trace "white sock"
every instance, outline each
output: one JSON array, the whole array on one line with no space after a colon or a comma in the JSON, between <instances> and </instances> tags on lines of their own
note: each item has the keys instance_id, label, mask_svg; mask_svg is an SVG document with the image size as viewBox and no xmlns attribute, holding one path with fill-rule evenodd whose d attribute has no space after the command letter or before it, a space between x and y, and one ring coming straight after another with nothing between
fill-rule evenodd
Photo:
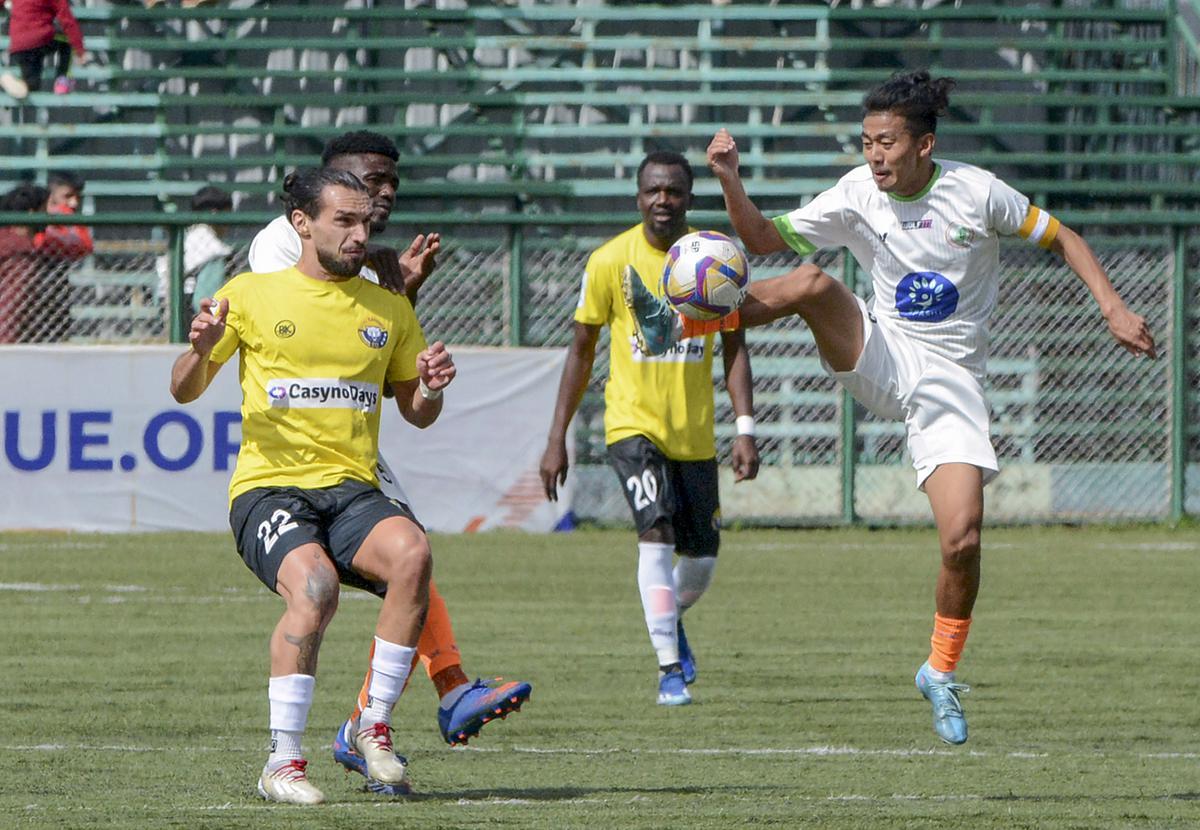
<instances>
[{"instance_id":1,"label":"white sock","mask_svg":"<svg viewBox=\"0 0 1200 830\"><path fill-rule=\"evenodd\" d=\"M368 688L368 705L361 714L359 726L360 730L374 723L390 724L392 710L403 690L411 669L416 650L386 641L376 636L374 640L375 648L371 663L371 676Z\"/></svg>"},{"instance_id":2,"label":"white sock","mask_svg":"<svg viewBox=\"0 0 1200 830\"><path fill-rule=\"evenodd\" d=\"M679 663L677 632L678 611L672 572L674 545L665 543L639 542L638 581L647 628L660 667Z\"/></svg>"},{"instance_id":3,"label":"white sock","mask_svg":"<svg viewBox=\"0 0 1200 830\"><path fill-rule=\"evenodd\" d=\"M717 560L716 556L696 557L682 556L674 567L674 583L680 615L697 602L710 585Z\"/></svg>"},{"instance_id":4,"label":"white sock","mask_svg":"<svg viewBox=\"0 0 1200 830\"><path fill-rule=\"evenodd\" d=\"M943 672L936 669L930 665L926 673L932 680L938 683L952 683L955 679L955 672Z\"/></svg>"},{"instance_id":5,"label":"white sock","mask_svg":"<svg viewBox=\"0 0 1200 830\"><path fill-rule=\"evenodd\" d=\"M313 697L315 677L301 673L269 678L268 694L270 711L271 749L267 762L268 767L292 760L303 758L301 743Z\"/></svg>"}]
</instances>

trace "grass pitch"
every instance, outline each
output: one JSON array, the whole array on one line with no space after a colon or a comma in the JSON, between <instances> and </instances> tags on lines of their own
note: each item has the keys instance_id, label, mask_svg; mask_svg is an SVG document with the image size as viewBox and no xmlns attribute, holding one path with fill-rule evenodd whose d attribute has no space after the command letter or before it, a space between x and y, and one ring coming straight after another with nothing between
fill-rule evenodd
<instances>
[{"instance_id":1,"label":"grass pitch","mask_svg":"<svg viewBox=\"0 0 1200 830\"><path fill-rule=\"evenodd\" d=\"M330 801L318 808L264 804L253 793L266 748L266 640L283 606L240 564L228 535L0 535L0 827L93 828L565 827L1060 828L1200 828L1200 731L1197 587L1200 534L1193 530L1020 529L985 532L984 584L960 678L974 687L964 699L972 738L960 749L938 743L911 677L927 653L936 559L933 531L728 531L713 588L686 619L701 671L690 708L655 707L655 669L637 599L632 531L588 531L549 537L502 534L435 538L435 577L450 606L468 673L530 679L534 697L521 713L487 727L467 750L449 750L435 731L435 694L421 671L397 710L397 747L409 757L417 796L389 801L364 792L333 763L327 747L359 687L378 601L348 589L324 644L307 742L312 777Z\"/></svg>"}]
</instances>

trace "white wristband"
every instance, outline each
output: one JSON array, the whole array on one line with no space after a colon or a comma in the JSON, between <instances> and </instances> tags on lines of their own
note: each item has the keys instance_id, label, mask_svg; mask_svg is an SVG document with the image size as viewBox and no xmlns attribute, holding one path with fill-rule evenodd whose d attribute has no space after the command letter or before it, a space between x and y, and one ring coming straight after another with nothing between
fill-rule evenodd
<instances>
[{"instance_id":1,"label":"white wristband","mask_svg":"<svg viewBox=\"0 0 1200 830\"><path fill-rule=\"evenodd\" d=\"M755 434L755 428L756 424L754 416L750 415L742 415L736 417L735 421L736 427L736 434L740 436L744 435L753 437Z\"/></svg>"},{"instance_id":2,"label":"white wristband","mask_svg":"<svg viewBox=\"0 0 1200 830\"><path fill-rule=\"evenodd\" d=\"M427 400L438 400L442 395L444 390L440 389L435 390L430 388L422 378L419 382L419 391L422 397Z\"/></svg>"}]
</instances>

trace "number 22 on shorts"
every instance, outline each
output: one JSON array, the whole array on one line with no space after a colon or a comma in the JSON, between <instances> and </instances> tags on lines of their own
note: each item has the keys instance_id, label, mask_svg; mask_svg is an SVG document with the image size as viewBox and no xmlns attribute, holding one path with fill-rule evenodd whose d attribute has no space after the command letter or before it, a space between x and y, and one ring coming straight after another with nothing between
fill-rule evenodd
<instances>
[{"instance_id":1,"label":"number 22 on shorts","mask_svg":"<svg viewBox=\"0 0 1200 830\"><path fill-rule=\"evenodd\" d=\"M263 545L265 554L269 555L273 546L283 534L298 527L298 523L291 521L292 517L290 513L278 508L267 521L263 521L259 526L257 535Z\"/></svg>"}]
</instances>

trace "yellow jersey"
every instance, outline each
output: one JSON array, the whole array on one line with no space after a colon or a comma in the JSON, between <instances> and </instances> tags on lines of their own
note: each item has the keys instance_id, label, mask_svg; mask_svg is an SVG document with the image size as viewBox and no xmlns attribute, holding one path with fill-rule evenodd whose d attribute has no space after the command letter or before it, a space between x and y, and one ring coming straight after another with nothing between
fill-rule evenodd
<instances>
[{"instance_id":1,"label":"yellow jersey","mask_svg":"<svg viewBox=\"0 0 1200 830\"><path fill-rule=\"evenodd\" d=\"M610 325L610 373L605 390L605 438L607 445L639 434L651 440L668 459L683 461L714 459L714 393L712 380L713 334L682 340L663 356L644 356L636 345L632 318L622 299L621 276L625 265L632 265L652 293L663 296L661 277L667 255L649 244L640 224L606 242L592 253L586 265L574 321L590 325Z\"/></svg>"},{"instance_id":2,"label":"yellow jersey","mask_svg":"<svg viewBox=\"0 0 1200 830\"><path fill-rule=\"evenodd\" d=\"M270 274L243 273L227 283L215 295L229 300L225 332L209 359L222 364L240 352L239 377L242 390L242 443L230 486L230 500L254 488L270 486L292 486L310 489L329 487L351 478L378 486L376 471L382 385L417 378L416 357L427 343L408 299L358 277L335 282L312 279L293 267Z\"/></svg>"}]
</instances>

